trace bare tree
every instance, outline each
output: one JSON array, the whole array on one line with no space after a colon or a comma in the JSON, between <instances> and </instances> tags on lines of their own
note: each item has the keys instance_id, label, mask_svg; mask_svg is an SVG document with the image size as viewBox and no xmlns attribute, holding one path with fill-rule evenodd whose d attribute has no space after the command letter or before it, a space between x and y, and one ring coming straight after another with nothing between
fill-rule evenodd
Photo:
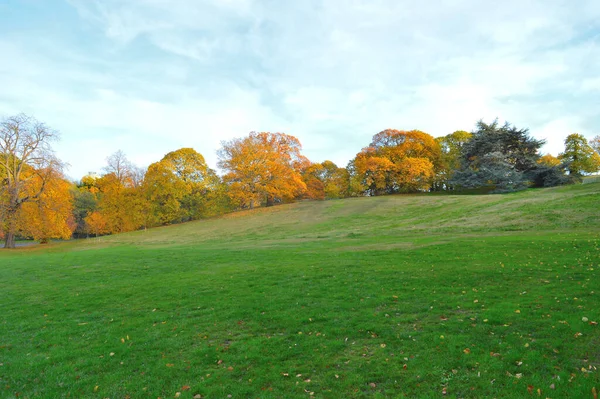
<instances>
[{"instance_id":1,"label":"bare tree","mask_svg":"<svg viewBox=\"0 0 600 399\"><path fill-rule=\"evenodd\" d=\"M103 169L106 174L113 173L117 178L123 185L128 185L131 178L133 166L127 158L125 154L122 150L118 150L106 158L107 164Z\"/></svg>"},{"instance_id":2,"label":"bare tree","mask_svg":"<svg viewBox=\"0 0 600 399\"><path fill-rule=\"evenodd\" d=\"M59 138L59 133L33 118L24 114L20 114L3 119L0 124L0 208L5 235L5 248L14 248L17 229L18 214L23 204L27 202L37 201L46 188L46 183L51 179L56 177L62 169L63 165L55 156L50 144Z\"/></svg>"}]
</instances>

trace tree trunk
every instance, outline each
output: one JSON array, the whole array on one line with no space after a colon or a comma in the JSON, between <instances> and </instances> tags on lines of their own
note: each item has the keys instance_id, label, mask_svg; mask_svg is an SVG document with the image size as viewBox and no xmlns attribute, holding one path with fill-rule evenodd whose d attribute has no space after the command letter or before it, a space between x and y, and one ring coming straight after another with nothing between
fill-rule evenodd
<instances>
[{"instance_id":1,"label":"tree trunk","mask_svg":"<svg viewBox=\"0 0 600 399\"><path fill-rule=\"evenodd\" d=\"M10 231L6 233L5 245L4 248L15 248L15 236L14 231Z\"/></svg>"},{"instance_id":2,"label":"tree trunk","mask_svg":"<svg viewBox=\"0 0 600 399\"><path fill-rule=\"evenodd\" d=\"M17 206L12 206L6 213L7 228L5 232L6 234L5 244L4 248L15 248L15 244L16 220L18 210Z\"/></svg>"}]
</instances>

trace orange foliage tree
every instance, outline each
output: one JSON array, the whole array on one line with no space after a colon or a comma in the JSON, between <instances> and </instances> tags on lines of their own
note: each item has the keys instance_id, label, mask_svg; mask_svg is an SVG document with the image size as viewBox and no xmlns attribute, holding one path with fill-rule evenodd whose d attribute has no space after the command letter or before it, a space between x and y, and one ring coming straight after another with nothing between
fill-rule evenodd
<instances>
[{"instance_id":1,"label":"orange foliage tree","mask_svg":"<svg viewBox=\"0 0 600 399\"><path fill-rule=\"evenodd\" d=\"M348 185L349 177L346 169L337 167L332 161L327 160L321 163L313 163L303 170L302 176L307 188L305 195L306 198L319 200L326 199L343 198L348 196Z\"/></svg>"},{"instance_id":2,"label":"orange foliage tree","mask_svg":"<svg viewBox=\"0 0 600 399\"><path fill-rule=\"evenodd\" d=\"M35 182L34 187L32 187L33 192L39 191L38 187L45 183L45 188L40 194L37 201L24 203L19 212L18 224L20 234L40 241L40 243L47 243L51 238L66 239L70 239L76 225L75 224L72 212L73 208L71 192L71 184L56 173L53 177L44 182L37 176L32 177Z\"/></svg>"},{"instance_id":3,"label":"orange foliage tree","mask_svg":"<svg viewBox=\"0 0 600 399\"><path fill-rule=\"evenodd\" d=\"M441 163L441 155L440 146L431 135L417 130L403 131L388 129L374 135L371 144L360 152L350 164L354 177L353 185L368 195L377 195L401 192L411 192L427 190L431 188L435 174Z\"/></svg>"},{"instance_id":4,"label":"orange foliage tree","mask_svg":"<svg viewBox=\"0 0 600 399\"><path fill-rule=\"evenodd\" d=\"M218 165L227 172L223 178L229 188L229 195L236 205L242 208L252 208L259 205L270 206L277 202L289 202L302 195L306 190L306 185L302 179L301 171L311 163L301 153L301 144L297 138L283 133L251 132L246 138L238 138L222 143L222 148L218 151L219 159Z\"/></svg>"},{"instance_id":5,"label":"orange foliage tree","mask_svg":"<svg viewBox=\"0 0 600 399\"><path fill-rule=\"evenodd\" d=\"M561 164L561 161L556 157L550 154L546 154L542 156L537 160L537 164L545 165L549 167L552 167L557 166Z\"/></svg>"}]
</instances>

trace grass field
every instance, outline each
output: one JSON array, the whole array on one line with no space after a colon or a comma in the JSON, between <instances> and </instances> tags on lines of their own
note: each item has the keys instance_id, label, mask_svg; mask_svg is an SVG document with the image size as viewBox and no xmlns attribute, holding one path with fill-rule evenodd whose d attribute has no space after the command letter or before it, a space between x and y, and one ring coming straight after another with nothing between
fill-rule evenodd
<instances>
[{"instance_id":1,"label":"grass field","mask_svg":"<svg viewBox=\"0 0 600 399\"><path fill-rule=\"evenodd\" d=\"M600 280L600 183L499 195L410 195L300 203L231 214L226 217L114 236L0 252L0 398L176 398L396 398L400 397L451 398L592 398L600 389Z\"/></svg>"}]
</instances>

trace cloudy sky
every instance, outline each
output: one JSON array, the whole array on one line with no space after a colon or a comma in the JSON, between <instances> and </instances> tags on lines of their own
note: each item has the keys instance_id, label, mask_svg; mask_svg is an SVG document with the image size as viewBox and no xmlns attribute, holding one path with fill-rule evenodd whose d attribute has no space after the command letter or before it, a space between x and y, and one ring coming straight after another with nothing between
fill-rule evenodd
<instances>
[{"instance_id":1,"label":"cloudy sky","mask_svg":"<svg viewBox=\"0 0 600 399\"><path fill-rule=\"evenodd\" d=\"M548 140L544 152L559 154L565 136L575 131L590 138L600 133L600 2L596 0L494 0L294 0L0 0L0 118L22 112L32 115L61 132L62 139L55 147L60 158L72 165L66 173L76 180L89 171L101 171L107 156L120 149L140 167L159 160L167 152L183 147L195 147L215 169L220 141L258 131L284 132L300 138L306 155L313 161L332 160L343 167L378 132L389 127L402 130L419 129L438 137L459 130L472 130L477 119L509 121L519 127L528 127L532 135Z\"/></svg>"}]
</instances>

